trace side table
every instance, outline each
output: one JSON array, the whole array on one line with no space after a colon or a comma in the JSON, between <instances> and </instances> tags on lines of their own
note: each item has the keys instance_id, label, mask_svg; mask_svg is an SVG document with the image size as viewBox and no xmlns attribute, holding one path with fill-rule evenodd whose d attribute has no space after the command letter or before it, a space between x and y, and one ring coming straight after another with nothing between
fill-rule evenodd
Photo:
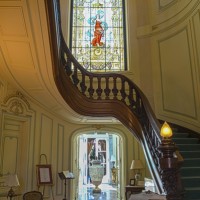
<instances>
[{"instance_id":1,"label":"side table","mask_svg":"<svg viewBox=\"0 0 200 200\"><path fill-rule=\"evenodd\" d=\"M126 200L128 200L131 194L134 194L142 192L143 189L144 191L145 187L143 186L134 186L128 185L126 186L125 187L125 194Z\"/></svg>"}]
</instances>

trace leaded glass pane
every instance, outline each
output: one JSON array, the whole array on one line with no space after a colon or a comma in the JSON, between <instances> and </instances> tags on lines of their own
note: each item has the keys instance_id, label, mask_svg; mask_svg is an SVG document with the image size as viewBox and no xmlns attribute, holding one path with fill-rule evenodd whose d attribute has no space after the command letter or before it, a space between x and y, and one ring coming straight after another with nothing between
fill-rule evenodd
<instances>
[{"instance_id":1,"label":"leaded glass pane","mask_svg":"<svg viewBox=\"0 0 200 200\"><path fill-rule=\"evenodd\" d=\"M83 67L89 71L101 72L102 71L120 71L125 70L125 52L126 48L125 41L125 31L123 15L124 16L123 0L74 0L72 13L73 13L72 32L72 38L71 43L72 53L76 58L83 66Z\"/></svg>"}]
</instances>

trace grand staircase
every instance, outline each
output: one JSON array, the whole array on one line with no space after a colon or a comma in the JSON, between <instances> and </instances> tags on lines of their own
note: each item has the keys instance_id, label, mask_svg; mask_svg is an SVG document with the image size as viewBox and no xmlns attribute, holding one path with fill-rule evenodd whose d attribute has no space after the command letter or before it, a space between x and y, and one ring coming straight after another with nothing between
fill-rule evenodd
<instances>
[{"instance_id":1,"label":"grand staircase","mask_svg":"<svg viewBox=\"0 0 200 200\"><path fill-rule=\"evenodd\" d=\"M59 4L58 0L45 0L46 5L49 33L49 39L51 47L53 71L54 75L54 79L58 89L63 98L70 107L79 114L87 116L102 117L112 116L118 119L137 139L140 142L144 152L149 169L157 187L158 193L166 195L167 200L183 200L183 190L180 173L179 174L182 161L182 157L174 144L171 139L161 138L160 131L161 125L157 119L145 95L134 82L121 74L113 73L106 73L102 74L98 73L91 73L84 69L71 53L63 37L62 32L60 13ZM189 148L183 147L182 141L180 137L179 149L189 152ZM192 145L197 149L193 151L198 154L200 147L196 144ZM186 170L187 165L181 170L181 174ZM184 181L188 177L184 175L182 179ZM187 197L189 195L193 198L188 189ZM177 140L175 136L173 140Z\"/></svg>"},{"instance_id":2,"label":"grand staircase","mask_svg":"<svg viewBox=\"0 0 200 200\"><path fill-rule=\"evenodd\" d=\"M200 200L200 140L199 136L195 133L190 131L191 130L179 130L179 128L175 128L174 131L173 140L176 144L184 160L183 165L181 169L181 177L183 185L185 189L185 195L184 200Z\"/></svg>"}]
</instances>

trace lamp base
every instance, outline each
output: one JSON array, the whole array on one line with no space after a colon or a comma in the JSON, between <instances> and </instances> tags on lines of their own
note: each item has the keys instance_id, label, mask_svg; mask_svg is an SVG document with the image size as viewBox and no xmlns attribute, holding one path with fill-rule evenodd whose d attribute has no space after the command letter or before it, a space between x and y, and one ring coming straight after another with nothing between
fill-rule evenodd
<instances>
[{"instance_id":1,"label":"lamp base","mask_svg":"<svg viewBox=\"0 0 200 200\"><path fill-rule=\"evenodd\" d=\"M136 185L138 185L138 181L140 180L141 174L137 172L135 175Z\"/></svg>"},{"instance_id":2,"label":"lamp base","mask_svg":"<svg viewBox=\"0 0 200 200\"><path fill-rule=\"evenodd\" d=\"M13 189L12 190L12 186L8 192L7 198L8 197L10 197L10 200L11 200L15 193Z\"/></svg>"}]
</instances>

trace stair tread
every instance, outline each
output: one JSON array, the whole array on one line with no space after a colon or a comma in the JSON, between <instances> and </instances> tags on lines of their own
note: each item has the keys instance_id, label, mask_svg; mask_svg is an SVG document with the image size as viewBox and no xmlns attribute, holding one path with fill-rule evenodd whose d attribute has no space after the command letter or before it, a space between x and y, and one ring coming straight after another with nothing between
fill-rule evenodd
<instances>
[{"instance_id":1,"label":"stair tread","mask_svg":"<svg viewBox=\"0 0 200 200\"><path fill-rule=\"evenodd\" d=\"M198 140L196 141L200 140L198 138L184 137L181 138L177 137L173 137L172 139L183 140L187 140L189 139L194 140Z\"/></svg>"},{"instance_id":2,"label":"stair tread","mask_svg":"<svg viewBox=\"0 0 200 200\"><path fill-rule=\"evenodd\" d=\"M190 169L188 168L196 169L200 169L200 167L193 166L195 167L191 166L184 166L180 168L183 169L187 169L185 168Z\"/></svg>"},{"instance_id":3,"label":"stair tread","mask_svg":"<svg viewBox=\"0 0 200 200\"><path fill-rule=\"evenodd\" d=\"M200 154L200 150L189 151L185 151L181 150L180 152L191 152L198 153L199 152Z\"/></svg>"},{"instance_id":4,"label":"stair tread","mask_svg":"<svg viewBox=\"0 0 200 200\"><path fill-rule=\"evenodd\" d=\"M200 143L195 144L191 143L193 144L190 143L188 144L179 144L177 145L182 145L186 146L187 145L189 146L194 145L192 146L200 145Z\"/></svg>"},{"instance_id":5,"label":"stair tread","mask_svg":"<svg viewBox=\"0 0 200 200\"><path fill-rule=\"evenodd\" d=\"M191 178L195 179L199 179L200 177L200 176L190 176L184 177L183 175L182 179L191 179Z\"/></svg>"},{"instance_id":6,"label":"stair tread","mask_svg":"<svg viewBox=\"0 0 200 200\"><path fill-rule=\"evenodd\" d=\"M185 187L185 190L200 190L200 187Z\"/></svg>"},{"instance_id":7,"label":"stair tread","mask_svg":"<svg viewBox=\"0 0 200 200\"><path fill-rule=\"evenodd\" d=\"M172 139L176 144L178 148L180 153L183 157L185 162L185 165L181 166L181 178L185 186L186 198L183 199L187 200L200 200L199 194L200 190L199 182L200 176L200 148L200 142L199 138L192 135L188 132L183 130L174 129L174 133ZM193 184L190 183L192 182Z\"/></svg>"}]
</instances>

